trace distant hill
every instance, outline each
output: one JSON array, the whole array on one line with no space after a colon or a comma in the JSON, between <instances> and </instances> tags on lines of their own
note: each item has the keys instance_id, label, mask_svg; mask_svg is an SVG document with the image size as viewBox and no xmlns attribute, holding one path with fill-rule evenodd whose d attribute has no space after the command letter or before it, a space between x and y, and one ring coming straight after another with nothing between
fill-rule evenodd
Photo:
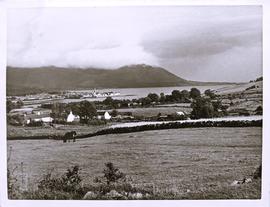
<instances>
[{"instance_id":1,"label":"distant hill","mask_svg":"<svg viewBox=\"0 0 270 207\"><path fill-rule=\"evenodd\" d=\"M216 83L209 83L189 81L175 75L162 68L142 64L140 65L134 65L126 66L113 70L99 69L91 68L87 69L69 68L50 67L32 68L23 68L7 67L7 95L18 95L31 93L56 91L63 90L101 88L130 88L153 87L181 86L192 85L218 84Z\"/></svg>"}]
</instances>

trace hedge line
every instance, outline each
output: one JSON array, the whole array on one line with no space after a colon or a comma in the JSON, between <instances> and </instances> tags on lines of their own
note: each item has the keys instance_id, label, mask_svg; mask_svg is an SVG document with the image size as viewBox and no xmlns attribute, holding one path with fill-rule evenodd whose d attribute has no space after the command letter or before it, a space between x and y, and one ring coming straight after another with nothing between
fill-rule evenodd
<instances>
[{"instance_id":1,"label":"hedge line","mask_svg":"<svg viewBox=\"0 0 270 207\"><path fill-rule=\"evenodd\" d=\"M108 128L100 130L96 132L77 136L76 139L79 139L92 137L101 135L112 134L130 133L135 132L154 130L172 129L183 128L192 128L213 127L262 127L262 120L242 121L243 120L239 121L234 120L232 121L210 121L188 122L174 122L158 124L152 124L139 126L129 127L122 127ZM53 136L43 135L45 136L25 137L15 137L9 138L8 136L8 140L33 139L52 139L61 140L64 138L61 136L56 136L58 135Z\"/></svg>"},{"instance_id":2,"label":"hedge line","mask_svg":"<svg viewBox=\"0 0 270 207\"><path fill-rule=\"evenodd\" d=\"M182 122L184 123L178 122L164 123L160 124L150 125L146 125L130 127L109 128L98 131L96 133L88 134L91 136L95 136L109 134L113 134L128 133L144 131L151 130L175 129L180 128L192 128L213 127L262 127L262 120L255 120L251 121L211 121L191 122ZM88 136L86 135L85 135L80 137L80 138L84 138Z\"/></svg>"}]
</instances>

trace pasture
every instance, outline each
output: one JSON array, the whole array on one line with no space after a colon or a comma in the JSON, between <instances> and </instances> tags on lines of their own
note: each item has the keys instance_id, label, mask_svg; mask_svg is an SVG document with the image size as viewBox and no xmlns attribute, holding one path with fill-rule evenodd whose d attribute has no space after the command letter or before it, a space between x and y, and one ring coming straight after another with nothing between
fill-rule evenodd
<instances>
[{"instance_id":1,"label":"pasture","mask_svg":"<svg viewBox=\"0 0 270 207\"><path fill-rule=\"evenodd\" d=\"M166 104L164 108L162 105L161 105L157 107L139 108L133 108L121 109L117 109L117 111L122 112L131 112L133 116L140 116L149 117L156 116L160 113L161 115L165 115L172 114L177 112L182 111L188 114L190 114L192 110L192 109L190 106L190 104L186 104L183 106L176 106L166 107Z\"/></svg>"},{"instance_id":2,"label":"pasture","mask_svg":"<svg viewBox=\"0 0 270 207\"><path fill-rule=\"evenodd\" d=\"M233 181L249 177L261 163L262 145L262 127L230 128L214 128L174 129L155 131L148 131L125 134L117 134L105 135L79 140L74 143L66 143L54 140L8 140L9 169L13 169L19 185L25 189L34 187L44 174L51 172L55 175L60 175L73 165L79 165L81 169L81 175L85 184L91 184L95 176L100 176L106 162L111 162L129 176L136 184L144 186L149 185L154 186L155 191L163 193L169 192L174 195L173 199L212 198L260 198L260 182L256 181L238 187L230 185Z\"/></svg>"}]
</instances>

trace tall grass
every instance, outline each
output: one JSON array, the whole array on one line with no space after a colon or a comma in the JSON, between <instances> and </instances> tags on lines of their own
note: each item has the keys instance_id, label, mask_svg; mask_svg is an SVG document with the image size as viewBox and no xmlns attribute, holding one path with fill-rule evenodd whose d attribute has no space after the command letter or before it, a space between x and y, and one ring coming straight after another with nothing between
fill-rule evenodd
<instances>
[{"instance_id":1,"label":"tall grass","mask_svg":"<svg viewBox=\"0 0 270 207\"><path fill-rule=\"evenodd\" d=\"M51 172L44 175L39 181L36 189L32 188L28 189L21 189L16 187L16 183L19 180L13 176L8 169L8 189L9 199L54 200L79 200L83 199L96 200L119 199L119 200L136 199L149 199L153 200L174 199L259 199L261 196L261 180L259 177L254 179L252 183L247 183L237 186L232 186L228 184L227 186L216 186L212 188L204 189L199 189L195 192L188 191L184 192L180 189L176 187L168 189L161 189L152 184L145 185L145 184L138 185L131 177L129 177L119 169L112 163L105 163L105 167L103 171L103 176L93 177L93 184L89 185L84 185L80 174L80 170L79 166L73 166L60 176L54 176Z\"/></svg>"}]
</instances>

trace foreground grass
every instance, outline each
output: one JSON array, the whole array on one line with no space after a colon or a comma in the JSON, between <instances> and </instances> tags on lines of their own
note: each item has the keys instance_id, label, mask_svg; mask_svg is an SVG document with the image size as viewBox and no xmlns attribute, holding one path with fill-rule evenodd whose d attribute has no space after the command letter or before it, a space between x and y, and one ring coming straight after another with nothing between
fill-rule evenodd
<instances>
[{"instance_id":1,"label":"foreground grass","mask_svg":"<svg viewBox=\"0 0 270 207\"><path fill-rule=\"evenodd\" d=\"M55 192L49 199L81 199L86 191L95 189L94 177L101 176L104 162L112 162L126 174L132 178L131 185L137 188L150 191L143 199L201 199L205 198L218 199L229 197L243 199L248 198L260 198L260 181L256 187L255 181L237 187L229 186L233 181L242 179L250 176L261 162L261 143L262 127L248 127L246 128L207 128L185 129L175 129L155 131L149 131L126 134L120 134L106 135L78 140L74 143L65 144L56 140L20 140L8 141L8 150L12 149L10 164L11 169L23 163L23 171L20 166L13 174L18 177L19 185L23 188L33 192L36 188L27 187L21 180L24 172L26 181L30 179L29 183L37 184L40 180L42 175L53 169L53 178L61 176L69 166L78 165L82 168L80 174L82 181L82 193L77 195L68 193L59 192L59 197L54 198ZM108 199L104 197L97 199ZM33 194L29 193L28 198ZM43 193L40 191L35 194ZM48 192L43 194L47 196Z\"/></svg>"},{"instance_id":2,"label":"foreground grass","mask_svg":"<svg viewBox=\"0 0 270 207\"><path fill-rule=\"evenodd\" d=\"M94 177L94 184L90 185L84 185L79 174L79 167L77 166L67 170L67 172L60 177L53 177L50 173L45 175L39 182L36 189L19 190L15 188L16 184L12 183L9 188L9 199L49 200L115 200L175 200L187 200L222 199L261 199L261 178L255 179L250 183L241 184L236 186L226 185L202 189L200 189L195 192L187 191L188 192L183 192L176 189L156 189L154 185L135 185L133 180L118 169L114 167L112 163L105 163L106 168L103 170L104 176Z\"/></svg>"}]
</instances>

